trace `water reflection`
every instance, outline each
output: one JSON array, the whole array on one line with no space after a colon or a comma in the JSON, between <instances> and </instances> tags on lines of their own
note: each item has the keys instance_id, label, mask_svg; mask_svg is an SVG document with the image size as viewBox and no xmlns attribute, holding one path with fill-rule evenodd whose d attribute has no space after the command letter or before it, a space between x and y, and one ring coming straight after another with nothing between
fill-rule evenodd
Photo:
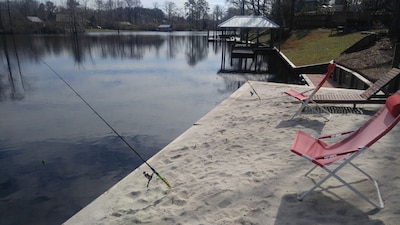
<instances>
[{"instance_id":1,"label":"water reflection","mask_svg":"<svg viewBox=\"0 0 400 225\"><path fill-rule=\"evenodd\" d=\"M7 40L3 34L1 41L3 48L3 54L4 58L3 59L5 71L0 73L0 101L3 95L7 95L6 87L9 86L9 93L10 99L15 100L23 99L24 85L20 64L19 58L18 51L16 51L16 43L14 38ZM18 74L14 67L12 66L17 64L18 70ZM12 46L12 49L8 47L8 46Z\"/></svg>"},{"instance_id":2,"label":"water reflection","mask_svg":"<svg viewBox=\"0 0 400 225\"><path fill-rule=\"evenodd\" d=\"M142 163L55 74L59 74L109 122L145 158L149 158L192 125L196 121L234 91L248 79L264 79L269 76L246 77L217 75L221 57L221 45L208 43L206 33L160 33L143 32L139 33L104 34L90 34L79 36L15 36L16 48L5 45L0 47L0 196L0 212L1 224L58 224L63 222ZM5 39L1 40L12 44L12 36ZM146 178L139 181L146 188Z\"/></svg>"}]
</instances>

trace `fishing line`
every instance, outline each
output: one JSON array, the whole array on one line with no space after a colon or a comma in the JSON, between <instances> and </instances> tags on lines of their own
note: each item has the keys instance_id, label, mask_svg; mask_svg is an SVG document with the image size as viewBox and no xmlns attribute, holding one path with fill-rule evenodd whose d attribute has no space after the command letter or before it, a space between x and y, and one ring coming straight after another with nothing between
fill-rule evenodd
<instances>
[{"instance_id":1,"label":"fishing line","mask_svg":"<svg viewBox=\"0 0 400 225\"><path fill-rule=\"evenodd\" d=\"M171 188L171 186L167 180L163 177L142 157L120 134L92 107L75 89L58 73L49 65L43 60L40 61L45 65L62 81L83 101L104 123L105 124L117 135L119 139L123 142L141 159L143 163L145 163L153 172L155 174L169 187L167 188ZM149 179L149 183L151 179L150 180L148 176L145 177Z\"/></svg>"}]
</instances>

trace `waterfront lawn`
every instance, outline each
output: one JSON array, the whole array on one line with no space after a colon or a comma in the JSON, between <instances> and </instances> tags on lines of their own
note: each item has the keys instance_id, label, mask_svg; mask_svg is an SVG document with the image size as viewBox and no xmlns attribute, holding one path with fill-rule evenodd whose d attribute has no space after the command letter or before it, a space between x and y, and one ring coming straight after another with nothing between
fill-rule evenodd
<instances>
[{"instance_id":1,"label":"waterfront lawn","mask_svg":"<svg viewBox=\"0 0 400 225\"><path fill-rule=\"evenodd\" d=\"M340 35L337 35L335 30L333 32L329 29L315 29L313 30L299 30L293 31L292 35L281 45L281 51L297 66L327 62L338 57L342 52L365 36L359 32Z\"/></svg>"}]
</instances>

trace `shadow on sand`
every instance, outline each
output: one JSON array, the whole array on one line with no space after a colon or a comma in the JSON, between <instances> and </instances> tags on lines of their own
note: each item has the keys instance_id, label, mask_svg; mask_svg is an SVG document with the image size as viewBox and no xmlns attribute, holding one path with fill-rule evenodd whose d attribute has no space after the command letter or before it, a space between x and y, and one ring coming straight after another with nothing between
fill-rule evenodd
<instances>
[{"instance_id":1,"label":"shadow on sand","mask_svg":"<svg viewBox=\"0 0 400 225\"><path fill-rule=\"evenodd\" d=\"M296 200L297 194L287 194L282 197L274 225L287 225L292 224L301 225L318 224L322 225L326 224L333 225L354 224L383 225L383 221L370 219L368 215L376 213L377 209L367 212L365 212L359 209L343 200L335 200L318 192L312 193L312 198L302 201Z\"/></svg>"},{"instance_id":2,"label":"shadow on sand","mask_svg":"<svg viewBox=\"0 0 400 225\"><path fill-rule=\"evenodd\" d=\"M299 117L296 117L296 118L289 120L283 120L274 128L283 128L298 127L295 129L301 129L306 128L314 130L319 133L320 133L325 125L325 122L324 122L317 120Z\"/></svg>"}]
</instances>

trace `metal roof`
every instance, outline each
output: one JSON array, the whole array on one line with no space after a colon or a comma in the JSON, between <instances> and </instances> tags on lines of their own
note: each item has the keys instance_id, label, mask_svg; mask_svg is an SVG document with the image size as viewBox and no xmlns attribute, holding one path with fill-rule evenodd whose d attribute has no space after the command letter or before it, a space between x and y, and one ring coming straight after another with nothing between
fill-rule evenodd
<instances>
[{"instance_id":1,"label":"metal roof","mask_svg":"<svg viewBox=\"0 0 400 225\"><path fill-rule=\"evenodd\" d=\"M38 23L43 23L43 22L39 17L33 16L27 16L27 20L28 18L31 22Z\"/></svg>"},{"instance_id":2,"label":"metal roof","mask_svg":"<svg viewBox=\"0 0 400 225\"><path fill-rule=\"evenodd\" d=\"M168 24L163 24L158 26L160 27L158 28L169 28L173 26Z\"/></svg>"},{"instance_id":3,"label":"metal roof","mask_svg":"<svg viewBox=\"0 0 400 225\"><path fill-rule=\"evenodd\" d=\"M279 28L280 26L275 23L267 18L263 16L235 16L218 25L218 27L223 28Z\"/></svg>"}]
</instances>

